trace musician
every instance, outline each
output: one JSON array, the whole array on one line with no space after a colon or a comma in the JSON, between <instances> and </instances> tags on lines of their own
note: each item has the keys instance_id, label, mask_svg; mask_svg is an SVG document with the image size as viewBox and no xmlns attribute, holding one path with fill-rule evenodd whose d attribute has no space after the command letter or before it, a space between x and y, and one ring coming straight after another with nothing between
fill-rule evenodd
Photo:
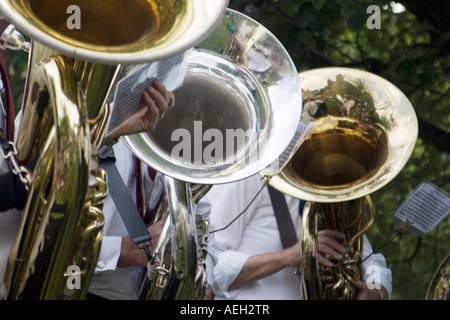
<instances>
[{"instance_id":1,"label":"musician","mask_svg":"<svg viewBox=\"0 0 450 320\"><path fill-rule=\"evenodd\" d=\"M136 300L139 296L149 258L144 250L132 243L125 225L110 193L105 200L103 211L105 219L104 234L101 247L100 255L87 297L88 300L108 299L113 300ZM113 145L116 162L116 166L125 184L145 223L152 220L151 215L155 213L161 202L164 188L163 174L158 173L137 158L130 150L122 140ZM161 221L147 227L152 239L149 251L153 253L161 232L164 222ZM207 197L203 197L196 206L196 213L201 214L203 218L209 220L210 206ZM170 93L170 100L162 99L156 100L162 104L170 104L174 94ZM166 265L170 265L170 254L166 261Z\"/></svg>"},{"instance_id":2,"label":"musician","mask_svg":"<svg viewBox=\"0 0 450 320\"><path fill-rule=\"evenodd\" d=\"M23 207L26 200L27 193L22 183L19 179L17 175L13 174L7 161L0 155L0 299L6 298L6 289L3 283L5 275L7 261L19 224ZM143 93L144 105L137 114L133 116L111 133L109 135L105 141L114 141L120 136L154 129L158 120L163 116L167 109L174 105L174 97L173 93L169 92L159 80L155 80L152 85L147 87ZM130 252L125 249L126 245L126 239L125 239L122 252L120 266L136 263L133 261L139 258L139 254L135 255L134 251ZM11 109L7 115L4 108L0 108L0 129L5 137L8 130L6 127L6 118L11 116ZM159 224L151 227L151 233L156 240L162 227L160 223ZM2 70L2 85L7 83L7 76L4 67ZM20 112L18 116L15 120L17 127L20 121ZM36 159L27 165L32 169ZM10 94L10 88L7 88L3 94ZM9 135L8 140L13 140L13 133ZM14 124L8 129L14 129ZM131 255L126 255L127 252Z\"/></svg>"},{"instance_id":3,"label":"musician","mask_svg":"<svg viewBox=\"0 0 450 320\"><path fill-rule=\"evenodd\" d=\"M104 233L99 260L89 291L87 299L92 300L100 299L123 300L134 300L138 298L144 277L145 268L149 262L145 251L132 243L128 235L127 231L114 202L109 194L102 209L105 217ZM162 195L164 184L162 175L153 171L145 164L137 159L121 140L113 146L116 157L116 165L135 203L138 203L137 196L144 198L145 208L139 210L145 221L151 219L147 216L156 210ZM147 228L152 238L150 252L154 252L154 247L157 243L164 222L158 222ZM198 203L197 212L207 219L210 211L209 202L204 198ZM141 174L136 174L138 167ZM140 180L142 189L138 188Z\"/></svg>"},{"instance_id":4,"label":"musician","mask_svg":"<svg viewBox=\"0 0 450 320\"><path fill-rule=\"evenodd\" d=\"M289 248L283 249L269 193L266 186L251 204L246 212L224 230L219 230L229 224L239 213L243 211L262 187L264 182L258 174L249 178L233 183L213 186L208 195L212 205L211 220L215 246L209 250L216 264L213 271L213 290L217 300L278 300L297 300L301 298L299 278L294 272L296 267L301 265L301 251L300 242ZM380 289L369 290L365 283L361 281L356 284L357 294L356 299L373 299L388 298L391 293L391 271L386 266L385 258L380 254L374 254L367 259L364 264L365 271L371 266L376 266L380 273ZM338 231L324 230L318 234L319 263L331 267L335 261L342 259L345 249L339 241L346 237ZM285 196L299 240L301 231L301 217L299 213L299 200ZM364 236L364 256L368 256L372 251L370 244Z\"/></svg>"}]
</instances>

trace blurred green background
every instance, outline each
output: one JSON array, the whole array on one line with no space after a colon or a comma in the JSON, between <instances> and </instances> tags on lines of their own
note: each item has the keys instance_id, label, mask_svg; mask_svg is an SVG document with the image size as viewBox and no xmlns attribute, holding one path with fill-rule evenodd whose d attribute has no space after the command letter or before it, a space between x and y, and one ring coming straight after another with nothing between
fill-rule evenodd
<instances>
[{"instance_id":1,"label":"blurred green background","mask_svg":"<svg viewBox=\"0 0 450 320\"><path fill-rule=\"evenodd\" d=\"M438 266L450 252L450 218L446 218L440 225L423 237L409 232L390 241L396 234L396 227L392 219L395 212L407 196L425 179L449 193L450 187L449 140L450 106L450 2L434 0L407 0L400 2L381 1L307 0L230 0L229 7L252 17L270 30L288 50L299 72L315 68L333 66L356 68L372 72L390 81L402 90L414 106L419 122L419 137L412 156L400 174L390 183L371 195L376 207L375 225L366 233L374 248L384 254L393 273L393 300L424 299L431 279ZM12 52L10 56L10 74L17 108L20 105L28 55L22 52ZM368 28L367 21L372 13L366 10L371 5L376 5L380 10L379 29Z\"/></svg>"}]
</instances>

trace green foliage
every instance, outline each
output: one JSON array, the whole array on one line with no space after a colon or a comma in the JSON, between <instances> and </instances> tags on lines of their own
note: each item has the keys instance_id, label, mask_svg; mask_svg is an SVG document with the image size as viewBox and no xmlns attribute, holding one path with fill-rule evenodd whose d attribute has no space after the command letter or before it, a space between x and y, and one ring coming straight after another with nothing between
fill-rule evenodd
<instances>
[{"instance_id":1,"label":"green foliage","mask_svg":"<svg viewBox=\"0 0 450 320\"><path fill-rule=\"evenodd\" d=\"M267 0L263 1L231 0L230 7L250 16L272 31L289 52L299 72L319 67L338 66L362 69L377 74L396 85L407 95L415 109L420 124L418 141L411 157L399 175L386 186L371 195L377 211L375 224L367 233L374 249L381 248L393 273L393 299L424 299L432 276L439 265L450 252L450 218L446 218L439 226L422 238L410 232L389 241L397 234L392 217L397 209L414 188L424 180L428 180L447 192L450 190L450 175L448 138L450 94L450 60L448 44L450 36L448 25L449 6L442 2L414 0L404 1L405 7L399 12L393 9L403 8L394 2L365 0L354 1L338 0L321 1L311 0ZM380 29L369 29L366 24L368 18L367 7L378 3L380 10ZM438 140L438 136L447 138Z\"/></svg>"},{"instance_id":2,"label":"green foliage","mask_svg":"<svg viewBox=\"0 0 450 320\"><path fill-rule=\"evenodd\" d=\"M9 51L10 57L9 67L8 70L9 74L9 78L11 85L11 89L13 94L16 114L21 106L22 97L24 89L27 69L27 53L22 51Z\"/></svg>"}]
</instances>

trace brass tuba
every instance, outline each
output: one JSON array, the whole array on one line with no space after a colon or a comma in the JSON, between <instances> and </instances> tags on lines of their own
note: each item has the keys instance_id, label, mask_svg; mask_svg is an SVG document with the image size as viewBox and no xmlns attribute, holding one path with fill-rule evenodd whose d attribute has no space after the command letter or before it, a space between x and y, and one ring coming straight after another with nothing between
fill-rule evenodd
<instances>
[{"instance_id":1,"label":"brass tuba","mask_svg":"<svg viewBox=\"0 0 450 320\"><path fill-rule=\"evenodd\" d=\"M206 273L204 261L209 229L207 222L194 211L198 197L207 190L209 185L236 181L255 174L276 160L287 146L295 133L300 116L301 92L297 71L288 53L277 39L259 23L238 12L228 9L223 18L211 35L192 50L187 58L188 64L183 86L174 91L176 107L168 110L153 133L144 133L123 137L124 141L135 155L150 166L165 175L169 209L167 213L165 237L161 237L154 255L155 263L147 269L149 286L143 288L142 299L197 299L203 297ZM165 264L165 254L170 248L172 253L172 260ZM263 60L263 64L255 65L253 53ZM160 125L165 130L157 130Z\"/></svg>"},{"instance_id":2,"label":"brass tuba","mask_svg":"<svg viewBox=\"0 0 450 320\"><path fill-rule=\"evenodd\" d=\"M410 157L417 138L418 126L414 110L410 103L403 93L391 83L371 73L347 68L322 68L299 73L303 97L302 119L314 123L314 128L279 174L271 178L270 184L281 191L296 198L308 201L303 212L302 240L303 273L302 292L306 299L353 299L355 292L353 282L357 280L363 280L362 265L362 235L372 225L374 210L369 195L384 186L396 176ZM318 230L331 229L342 231L346 236L347 255L332 268L319 265L317 258L317 242Z\"/></svg>"},{"instance_id":3,"label":"brass tuba","mask_svg":"<svg viewBox=\"0 0 450 320\"><path fill-rule=\"evenodd\" d=\"M205 38L213 29L222 16L228 1L191 0L173 0L161 2L154 0L77 0L22 1L0 0L0 12L13 25L31 39L29 62L20 126L16 141L18 152L17 158L23 165L34 159L37 163L29 187L29 193L22 220L10 258L7 273L8 299L82 299L86 294L98 257L102 235L103 218L102 208L107 192L105 172L97 167L96 150L101 144L111 116L111 108L108 99L122 65L144 63L164 59L183 52ZM74 277L79 280L69 285L69 280Z\"/></svg>"},{"instance_id":4,"label":"brass tuba","mask_svg":"<svg viewBox=\"0 0 450 320\"><path fill-rule=\"evenodd\" d=\"M425 300L450 300L450 253L440 264L431 279L426 295Z\"/></svg>"}]
</instances>

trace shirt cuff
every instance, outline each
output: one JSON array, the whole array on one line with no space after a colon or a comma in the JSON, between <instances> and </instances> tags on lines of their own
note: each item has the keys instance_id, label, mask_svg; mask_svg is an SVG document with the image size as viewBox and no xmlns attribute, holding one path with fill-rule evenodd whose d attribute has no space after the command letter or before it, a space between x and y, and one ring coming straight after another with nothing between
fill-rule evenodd
<instances>
[{"instance_id":1,"label":"shirt cuff","mask_svg":"<svg viewBox=\"0 0 450 320\"><path fill-rule=\"evenodd\" d=\"M95 272L100 272L116 270L118 261L121 253L121 249L122 239L121 237L114 237L108 236L103 238L100 253Z\"/></svg>"}]
</instances>

